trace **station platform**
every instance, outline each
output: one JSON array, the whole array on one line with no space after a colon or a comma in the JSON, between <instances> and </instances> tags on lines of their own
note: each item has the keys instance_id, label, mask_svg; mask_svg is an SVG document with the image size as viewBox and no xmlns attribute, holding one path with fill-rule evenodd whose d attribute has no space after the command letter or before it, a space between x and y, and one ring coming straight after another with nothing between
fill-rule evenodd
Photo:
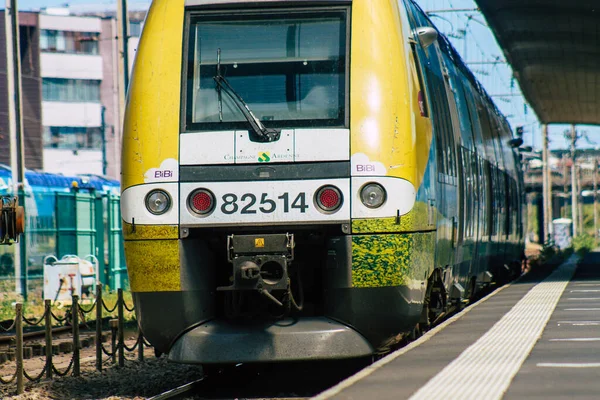
<instances>
[{"instance_id":1,"label":"station platform","mask_svg":"<svg viewBox=\"0 0 600 400\"><path fill-rule=\"evenodd\" d=\"M525 275L516 281L499 289L427 333L416 341L382 359L330 389L318 395L316 399L485 399L600 399L600 249L586 255L578 265L575 255L552 271L541 268L536 272Z\"/></svg>"}]
</instances>

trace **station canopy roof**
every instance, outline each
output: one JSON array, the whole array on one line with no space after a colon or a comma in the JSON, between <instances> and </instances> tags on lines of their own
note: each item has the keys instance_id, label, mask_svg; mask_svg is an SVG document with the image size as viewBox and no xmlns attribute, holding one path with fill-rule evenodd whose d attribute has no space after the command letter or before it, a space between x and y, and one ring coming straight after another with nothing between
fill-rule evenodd
<instances>
[{"instance_id":1,"label":"station canopy roof","mask_svg":"<svg viewBox=\"0 0 600 400\"><path fill-rule=\"evenodd\" d=\"M535 110L541 122L548 123L600 124L600 0L476 0L480 8L514 70L516 77L527 100Z\"/></svg>"}]
</instances>

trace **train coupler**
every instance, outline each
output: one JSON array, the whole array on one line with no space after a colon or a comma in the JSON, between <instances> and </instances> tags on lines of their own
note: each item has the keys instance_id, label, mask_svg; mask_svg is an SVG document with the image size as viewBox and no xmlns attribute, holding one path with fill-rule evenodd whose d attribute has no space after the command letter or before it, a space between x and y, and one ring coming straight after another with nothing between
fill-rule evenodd
<instances>
[{"instance_id":1,"label":"train coupler","mask_svg":"<svg viewBox=\"0 0 600 400\"><path fill-rule=\"evenodd\" d=\"M233 266L233 281L231 286L217 287L217 291L256 291L279 306L283 306L282 302L272 295L272 291L289 291L289 281L288 266L294 258L294 234L269 234L267 235L231 235L227 237L228 260Z\"/></svg>"}]
</instances>

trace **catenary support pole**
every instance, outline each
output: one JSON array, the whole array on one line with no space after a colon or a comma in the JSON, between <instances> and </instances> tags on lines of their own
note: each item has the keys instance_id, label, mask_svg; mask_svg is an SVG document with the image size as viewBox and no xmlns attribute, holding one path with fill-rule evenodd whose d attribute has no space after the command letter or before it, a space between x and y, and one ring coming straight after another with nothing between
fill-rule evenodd
<instances>
[{"instance_id":1,"label":"catenary support pole","mask_svg":"<svg viewBox=\"0 0 600 400\"><path fill-rule=\"evenodd\" d=\"M547 126L545 123L542 127L542 153L543 175L542 181L543 185L542 196L543 194L543 229L542 227L543 236L539 238L541 243L546 243L550 235L549 227L551 219L550 216L550 202L549 193L551 193L551 189L549 187L549 163L548 140L548 131Z\"/></svg>"},{"instance_id":2,"label":"catenary support pole","mask_svg":"<svg viewBox=\"0 0 600 400\"><path fill-rule=\"evenodd\" d=\"M578 190L577 183L576 160L576 147L577 135L575 125L571 125L570 146L571 157L572 161L571 172L571 204L572 214L571 214L573 226L573 237L577 237L578 233Z\"/></svg>"},{"instance_id":3,"label":"catenary support pole","mask_svg":"<svg viewBox=\"0 0 600 400\"><path fill-rule=\"evenodd\" d=\"M566 200L568 197L568 172L567 159L568 159L565 153L563 153L562 157L563 171L562 173L563 177L563 189L564 197L562 198L561 217L566 219L567 215L567 204Z\"/></svg>"},{"instance_id":4,"label":"catenary support pole","mask_svg":"<svg viewBox=\"0 0 600 400\"><path fill-rule=\"evenodd\" d=\"M8 116L9 122L10 152L13 193L21 196L20 205L25 206L25 197L22 189L25 178L23 127L22 108L22 95L19 30L18 5L16 0L6 0L5 19L5 25L7 64ZM27 282L25 237L23 237L18 245L14 247L15 287L15 291L27 301Z\"/></svg>"},{"instance_id":5,"label":"catenary support pole","mask_svg":"<svg viewBox=\"0 0 600 400\"><path fill-rule=\"evenodd\" d=\"M102 152L102 174L107 175L107 154L106 133L106 120L105 116L106 112L106 107L102 105L101 110L101 126Z\"/></svg>"},{"instance_id":6,"label":"catenary support pole","mask_svg":"<svg viewBox=\"0 0 600 400\"><path fill-rule=\"evenodd\" d=\"M598 189L598 184L597 180L598 174L598 161L597 157L594 161L593 172L593 196L594 228L594 236L597 244L598 240L598 200L597 202L598 197L597 193Z\"/></svg>"},{"instance_id":7,"label":"catenary support pole","mask_svg":"<svg viewBox=\"0 0 600 400\"><path fill-rule=\"evenodd\" d=\"M583 200L582 191L582 179L583 169L580 164L577 168L577 189L578 209L578 219L579 217L578 227L579 231L578 234L581 235L585 233L584 226Z\"/></svg>"},{"instance_id":8,"label":"catenary support pole","mask_svg":"<svg viewBox=\"0 0 600 400\"><path fill-rule=\"evenodd\" d=\"M129 28L129 20L127 0L117 0L118 8L117 13L118 25L118 36L122 43L120 47L122 50L121 58L122 56L123 79L124 91L126 95L129 83L129 57L128 50Z\"/></svg>"}]
</instances>

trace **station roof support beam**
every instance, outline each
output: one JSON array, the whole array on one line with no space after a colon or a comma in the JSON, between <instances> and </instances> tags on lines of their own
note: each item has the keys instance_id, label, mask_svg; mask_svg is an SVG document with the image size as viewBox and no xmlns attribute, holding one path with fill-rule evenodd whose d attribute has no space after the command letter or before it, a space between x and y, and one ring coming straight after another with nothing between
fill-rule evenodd
<instances>
[{"instance_id":1,"label":"station roof support beam","mask_svg":"<svg viewBox=\"0 0 600 400\"><path fill-rule=\"evenodd\" d=\"M489 24L513 69L526 98L537 114L542 123L600 124L600 49L600 3L596 0L577 0L567 1L545 0L475 0Z\"/></svg>"}]
</instances>

